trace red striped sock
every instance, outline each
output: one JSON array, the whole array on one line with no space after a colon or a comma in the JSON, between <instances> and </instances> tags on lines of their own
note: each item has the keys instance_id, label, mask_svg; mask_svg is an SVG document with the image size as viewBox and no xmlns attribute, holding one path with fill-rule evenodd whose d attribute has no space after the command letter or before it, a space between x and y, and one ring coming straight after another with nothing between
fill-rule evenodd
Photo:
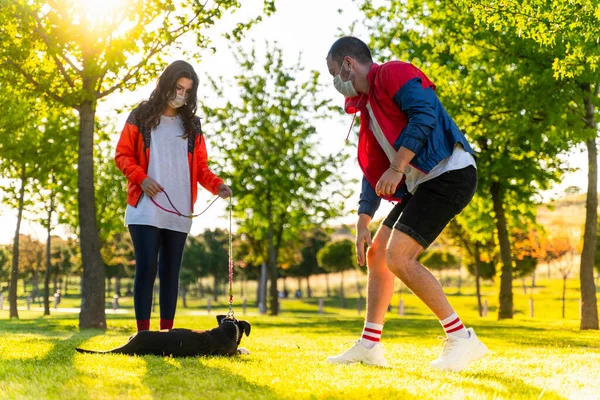
<instances>
[{"instance_id":1,"label":"red striped sock","mask_svg":"<svg viewBox=\"0 0 600 400\"><path fill-rule=\"evenodd\" d=\"M380 342L383 326L384 325L369 322L365 322L365 323L360 341L366 348L371 349L376 344Z\"/></svg>"},{"instance_id":2,"label":"red striped sock","mask_svg":"<svg viewBox=\"0 0 600 400\"><path fill-rule=\"evenodd\" d=\"M456 313L454 313L443 320L440 321L448 337L449 336L467 338L470 336L467 330Z\"/></svg>"},{"instance_id":3,"label":"red striped sock","mask_svg":"<svg viewBox=\"0 0 600 400\"><path fill-rule=\"evenodd\" d=\"M138 320L136 321L137 325L137 330L138 332L142 331L146 331L149 330L150 325L150 321L149 319L147 320Z\"/></svg>"},{"instance_id":4,"label":"red striped sock","mask_svg":"<svg viewBox=\"0 0 600 400\"><path fill-rule=\"evenodd\" d=\"M173 328L174 320L168 320L160 318L160 330L169 330Z\"/></svg>"}]
</instances>

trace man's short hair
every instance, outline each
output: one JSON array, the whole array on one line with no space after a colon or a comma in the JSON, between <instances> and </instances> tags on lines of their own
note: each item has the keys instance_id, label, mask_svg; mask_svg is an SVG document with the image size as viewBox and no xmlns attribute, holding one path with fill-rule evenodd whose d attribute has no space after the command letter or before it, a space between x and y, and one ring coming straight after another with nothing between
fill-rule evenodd
<instances>
[{"instance_id":1,"label":"man's short hair","mask_svg":"<svg viewBox=\"0 0 600 400\"><path fill-rule=\"evenodd\" d=\"M341 65L345 56L349 56L356 60L362 64L367 64L372 63L372 55L367 45L358 38L350 36L346 36L337 40L331 47L328 54L332 59L334 61Z\"/></svg>"}]
</instances>

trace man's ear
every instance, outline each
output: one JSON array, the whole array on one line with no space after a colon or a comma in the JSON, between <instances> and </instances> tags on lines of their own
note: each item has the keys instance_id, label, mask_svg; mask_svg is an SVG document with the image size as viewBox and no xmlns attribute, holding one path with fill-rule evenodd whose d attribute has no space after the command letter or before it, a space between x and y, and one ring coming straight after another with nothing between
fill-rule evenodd
<instances>
[{"instance_id":1,"label":"man's ear","mask_svg":"<svg viewBox=\"0 0 600 400\"><path fill-rule=\"evenodd\" d=\"M216 318L219 325L223 322L221 321L227 316L225 315L217 315Z\"/></svg>"},{"instance_id":2,"label":"man's ear","mask_svg":"<svg viewBox=\"0 0 600 400\"><path fill-rule=\"evenodd\" d=\"M249 322L241 320L239 322L240 329L241 328L246 335L247 336L249 336L251 330L251 326Z\"/></svg>"}]
</instances>

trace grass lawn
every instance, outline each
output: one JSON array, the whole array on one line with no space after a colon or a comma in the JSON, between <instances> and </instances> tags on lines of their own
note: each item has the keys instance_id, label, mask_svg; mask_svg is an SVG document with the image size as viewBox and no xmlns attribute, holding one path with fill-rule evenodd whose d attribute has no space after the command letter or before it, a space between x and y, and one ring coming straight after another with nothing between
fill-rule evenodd
<instances>
[{"instance_id":1,"label":"grass lawn","mask_svg":"<svg viewBox=\"0 0 600 400\"><path fill-rule=\"evenodd\" d=\"M76 313L54 313L49 317L40 317L40 311L20 311L20 320L8 320L8 311L0 311L0 398L64 399L111 398L268 399L383 399L430 398L453 399L471 398L534 399L600 399L600 331L578 331L577 280L569 281L567 319L560 319L560 281L542 281L536 291L536 318L528 317L528 296L515 286L515 320L495 321L496 287L483 288L490 304L490 315L481 319L476 312L476 301L471 288L463 288L463 295L453 295L450 300L468 326L472 327L494 353L461 373L443 373L430 370L427 366L442 348L437 336L443 333L438 323L413 295L404 293L406 316L398 317L395 306L389 314L383 334L383 342L392 368L384 369L359 365L327 365L323 359L344 349L344 341L358 339L363 322L355 308L343 310L335 307L337 299L326 300L324 314L316 314L316 300L285 300L282 305L282 316L274 317L256 315L253 307L243 318L240 304L236 304L236 316L251 322L253 331L241 343L251 351L250 355L227 358L174 359L151 356L139 357L77 354L73 349L78 346L94 349L108 349L123 344L134 329L133 313L107 315L109 328L106 332L90 330L79 332ZM214 314L226 308L221 303L207 316L205 310L178 308L176 327L211 328L216 324ZM157 321L154 317L151 328L156 329ZM391 305L398 305L397 294Z\"/></svg>"}]
</instances>

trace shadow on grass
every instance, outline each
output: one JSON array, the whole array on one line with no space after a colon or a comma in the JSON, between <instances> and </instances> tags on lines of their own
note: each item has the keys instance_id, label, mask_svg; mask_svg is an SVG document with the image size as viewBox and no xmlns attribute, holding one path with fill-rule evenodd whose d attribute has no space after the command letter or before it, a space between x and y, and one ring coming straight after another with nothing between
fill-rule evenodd
<instances>
[{"instance_id":1,"label":"shadow on grass","mask_svg":"<svg viewBox=\"0 0 600 400\"><path fill-rule=\"evenodd\" d=\"M461 380L460 385L464 388L471 388L481 393L485 396L491 398L521 398L566 399L555 392L529 384L524 381L513 376L506 376L502 374L489 372L476 373L463 373L463 376L468 379Z\"/></svg>"},{"instance_id":2,"label":"shadow on grass","mask_svg":"<svg viewBox=\"0 0 600 400\"><path fill-rule=\"evenodd\" d=\"M151 391L153 398L191 398L222 399L226 398L243 399L271 398L276 399L286 398L279 393L273 392L269 387L250 382L245 378L234 373L236 365L245 364L253 361L240 357L216 357L231 362L232 368L206 366L207 357L193 358L177 358L175 364L172 359L154 356L143 356L147 366L147 371L141 382ZM164 384L171 381L173 385Z\"/></svg>"},{"instance_id":3,"label":"shadow on grass","mask_svg":"<svg viewBox=\"0 0 600 400\"><path fill-rule=\"evenodd\" d=\"M22 334L27 333L43 335L49 338L20 341L18 345L23 346L43 342L49 343L52 347L47 353L30 358L18 359L4 359L0 354L0 381L10 382L11 390L10 396L15 398L24 397L34 398L51 397L61 398L68 393L61 393L66 384L82 375L73 365L73 358L76 353L74 349L89 339L104 332L97 330L88 330L77 333L66 339L54 338L52 336L63 334L72 330L70 326L65 327L48 319L38 319L19 321L2 321L0 329L11 334L18 333Z\"/></svg>"}]
</instances>

